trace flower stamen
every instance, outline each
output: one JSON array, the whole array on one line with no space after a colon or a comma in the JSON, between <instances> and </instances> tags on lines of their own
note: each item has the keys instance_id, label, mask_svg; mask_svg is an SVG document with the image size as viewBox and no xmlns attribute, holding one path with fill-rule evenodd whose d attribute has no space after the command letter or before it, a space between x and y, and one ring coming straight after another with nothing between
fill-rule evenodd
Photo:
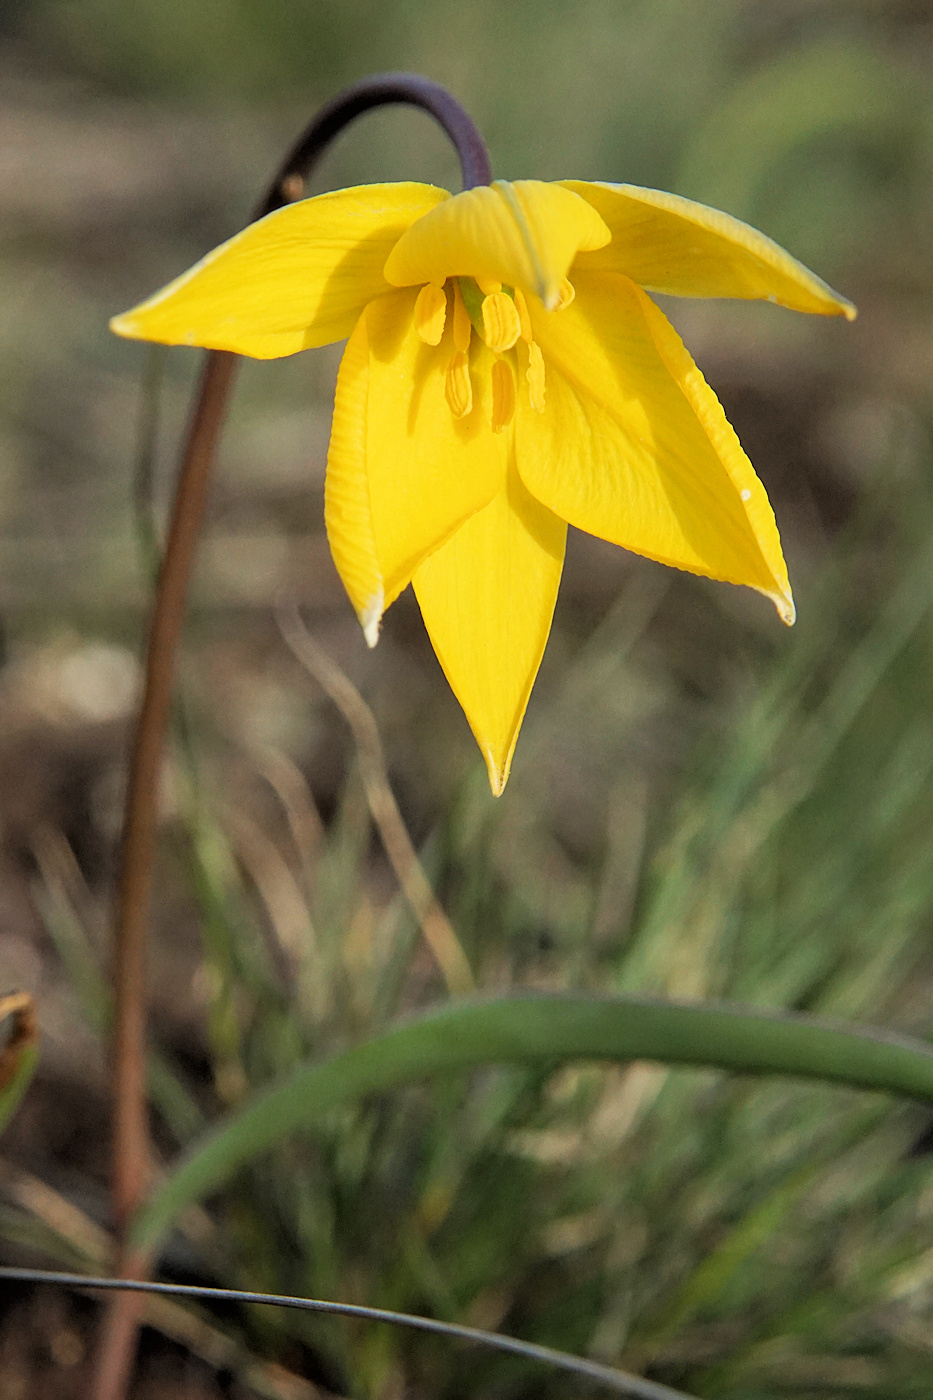
<instances>
[{"instance_id":1,"label":"flower stamen","mask_svg":"<svg viewBox=\"0 0 933 1400\"><path fill-rule=\"evenodd\" d=\"M445 328L447 309L447 298L444 286L429 283L422 287L415 302L414 313L414 323L418 335L425 344L436 346L440 343Z\"/></svg>"},{"instance_id":2,"label":"flower stamen","mask_svg":"<svg viewBox=\"0 0 933 1400\"><path fill-rule=\"evenodd\" d=\"M527 344L531 344L533 337L532 327L527 305L523 292L518 288L514 289L514 303L519 319L521 339Z\"/></svg>"},{"instance_id":3,"label":"flower stamen","mask_svg":"<svg viewBox=\"0 0 933 1400\"><path fill-rule=\"evenodd\" d=\"M520 317L512 297L501 290L485 297L482 304L483 337L490 350L499 355L512 348L519 338L521 331Z\"/></svg>"},{"instance_id":4,"label":"flower stamen","mask_svg":"<svg viewBox=\"0 0 933 1400\"><path fill-rule=\"evenodd\" d=\"M545 406L545 368L542 353L539 346L535 343L531 343L528 347L528 364L526 372L526 378L529 390L529 399L532 409L539 413L543 413Z\"/></svg>"},{"instance_id":5,"label":"flower stamen","mask_svg":"<svg viewBox=\"0 0 933 1400\"><path fill-rule=\"evenodd\" d=\"M448 406L454 417L458 419L465 417L471 412L473 405L473 394L467 353L457 350L447 366L445 385L445 395Z\"/></svg>"}]
</instances>

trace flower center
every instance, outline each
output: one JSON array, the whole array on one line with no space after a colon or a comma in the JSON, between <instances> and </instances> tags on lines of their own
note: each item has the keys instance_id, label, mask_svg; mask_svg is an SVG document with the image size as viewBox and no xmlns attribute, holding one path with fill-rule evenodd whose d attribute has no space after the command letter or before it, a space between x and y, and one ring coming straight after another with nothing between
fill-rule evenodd
<instances>
[{"instance_id":1,"label":"flower center","mask_svg":"<svg viewBox=\"0 0 933 1400\"><path fill-rule=\"evenodd\" d=\"M424 344L440 346L449 322L454 350L447 367L445 390L448 407L455 418L463 418L473 410L473 384L469 353L474 331L494 355L490 386L491 424L494 431L502 431L513 419L516 401L516 375L532 409L540 414L545 408L545 367L541 350L533 338L532 325L525 296L519 288L504 287L494 280L454 277L442 284L428 283L421 288L414 307L415 329ZM556 310L564 310L575 297L573 285L564 277Z\"/></svg>"}]
</instances>

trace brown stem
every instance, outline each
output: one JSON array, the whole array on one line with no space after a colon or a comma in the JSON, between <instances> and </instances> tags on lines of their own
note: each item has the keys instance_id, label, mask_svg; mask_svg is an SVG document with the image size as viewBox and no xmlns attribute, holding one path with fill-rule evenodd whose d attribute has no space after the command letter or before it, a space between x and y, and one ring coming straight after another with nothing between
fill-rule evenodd
<instances>
[{"instance_id":1,"label":"brown stem","mask_svg":"<svg viewBox=\"0 0 933 1400\"><path fill-rule=\"evenodd\" d=\"M114 935L114 968L113 1091L114 1101L112 1199L113 1221L119 1243L118 1272L122 1278L144 1277L146 1260L129 1254L124 1244L129 1222L144 1197L149 1178L149 1143L146 1090L145 955L152 891L163 746L170 713L177 647L184 621L189 580L208 495L211 461L239 357L217 350L208 354L180 467L169 533L159 574L145 660L145 685L130 768ZM121 1400L132 1360L140 1310L135 1294L119 1294L109 1306L100 1341L93 1400Z\"/></svg>"},{"instance_id":2,"label":"brown stem","mask_svg":"<svg viewBox=\"0 0 933 1400\"><path fill-rule=\"evenodd\" d=\"M158 578L146 652L144 691L130 767L114 931L113 1130L112 1208L119 1252L116 1265L121 1278L144 1278L150 1261L127 1246L128 1226L147 1189L150 1157L146 1087L146 1034L145 955L151 900L158 817L158 797L164 742L170 714L177 647L185 617L189 580L208 495L211 465L238 359L233 353L213 351L207 357L180 467L168 538ZM485 147L471 119L444 89L416 75L386 73L347 88L323 108L296 144L256 212L258 218L299 196L319 157L341 129L361 113L380 105L404 103L425 109L443 126L459 153L465 188L490 180L491 172ZM101 1328L90 1400L123 1400L135 1352L140 1310L138 1295L121 1291L109 1305Z\"/></svg>"},{"instance_id":3,"label":"brown stem","mask_svg":"<svg viewBox=\"0 0 933 1400\"><path fill-rule=\"evenodd\" d=\"M145 690L138 722L126 804L125 828L115 931L115 997L117 1009L114 1037L116 1111L113 1192L114 1224L122 1231L141 1200L148 1171L148 1140L143 1086L145 1081L144 1008L140 992L145 980L145 936L149 917L158 814L158 799L164 738L170 713L176 652L185 614L189 579L207 500L213 452L237 364L236 355L218 351L208 355L180 469L169 534L159 575L147 649Z\"/></svg>"}]
</instances>

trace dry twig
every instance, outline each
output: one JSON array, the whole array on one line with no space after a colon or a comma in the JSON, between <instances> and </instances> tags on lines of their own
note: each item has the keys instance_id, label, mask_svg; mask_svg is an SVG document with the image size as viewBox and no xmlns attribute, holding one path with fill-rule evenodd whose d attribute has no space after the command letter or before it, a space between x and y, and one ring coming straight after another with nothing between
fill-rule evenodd
<instances>
[{"instance_id":1,"label":"dry twig","mask_svg":"<svg viewBox=\"0 0 933 1400\"><path fill-rule=\"evenodd\" d=\"M395 874L452 994L461 995L475 990L475 983L467 958L453 928L433 893L400 813L389 782L385 758L375 718L354 684L309 634L294 603L280 603L275 613L283 638L298 660L330 697L350 727L356 745L360 771L370 811Z\"/></svg>"}]
</instances>

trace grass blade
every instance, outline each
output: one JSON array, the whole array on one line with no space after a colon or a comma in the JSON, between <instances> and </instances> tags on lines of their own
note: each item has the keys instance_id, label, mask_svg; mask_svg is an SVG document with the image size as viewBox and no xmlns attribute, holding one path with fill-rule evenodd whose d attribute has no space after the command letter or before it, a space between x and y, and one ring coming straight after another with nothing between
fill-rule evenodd
<instances>
[{"instance_id":1,"label":"grass blade","mask_svg":"<svg viewBox=\"0 0 933 1400\"><path fill-rule=\"evenodd\" d=\"M748 1073L802 1076L933 1101L933 1051L922 1042L888 1033L796 1014L713 1004L682 1004L641 997L609 998L581 995L518 995L488 1001L459 1003L428 1012L329 1059L301 1067L289 1079L266 1090L193 1146L140 1211L133 1232L134 1245L152 1250L181 1210L218 1188L241 1166L293 1131L306 1126L337 1105L430 1076L492 1064L547 1065L582 1059L616 1061L647 1060Z\"/></svg>"}]
</instances>

